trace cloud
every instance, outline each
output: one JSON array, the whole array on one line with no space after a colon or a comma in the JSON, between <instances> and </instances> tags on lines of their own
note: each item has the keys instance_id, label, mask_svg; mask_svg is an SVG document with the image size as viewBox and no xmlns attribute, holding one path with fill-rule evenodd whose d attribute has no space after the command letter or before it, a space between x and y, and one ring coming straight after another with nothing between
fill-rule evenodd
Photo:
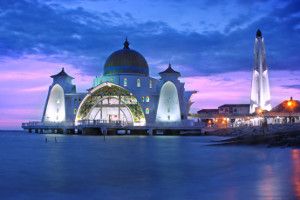
<instances>
[{"instance_id":1,"label":"cloud","mask_svg":"<svg viewBox=\"0 0 300 200\"><path fill-rule=\"evenodd\" d=\"M290 88L293 89L299 89L300 91L300 84L295 84L297 85L283 85L283 87L290 89Z\"/></svg>"},{"instance_id":2,"label":"cloud","mask_svg":"<svg viewBox=\"0 0 300 200\"><path fill-rule=\"evenodd\" d=\"M299 25L299 18L295 16L300 7L293 1L282 7L275 7L272 11L258 17L252 17L253 13L246 13L237 16L227 23L225 30L200 32L194 31L184 31L173 28L167 22L150 19L140 21L128 12L120 13L114 11L108 12L90 12L82 7L75 7L67 8L59 4L44 4L39 1L7 1L0 5L1 12L0 21L4 22L0 29L0 57L18 57L30 54L38 54L45 55L50 62L52 59L67 62L89 75L99 75L102 71L102 67L109 54L115 50L122 48L123 39L128 36L132 47L143 53L152 67L150 71L154 76L157 72L158 65L164 65L170 60L176 65L190 69L181 73L186 76L197 73L197 75L219 73L241 70L250 71L252 64L252 52L256 29L261 28L265 37L267 53L267 61L273 70L288 69L298 69L299 57L295 52L300 52L300 38L299 29L293 28ZM272 2L274 1L260 1L254 5ZM179 6L186 2L179 1L175 3Z\"/></svg>"}]
</instances>

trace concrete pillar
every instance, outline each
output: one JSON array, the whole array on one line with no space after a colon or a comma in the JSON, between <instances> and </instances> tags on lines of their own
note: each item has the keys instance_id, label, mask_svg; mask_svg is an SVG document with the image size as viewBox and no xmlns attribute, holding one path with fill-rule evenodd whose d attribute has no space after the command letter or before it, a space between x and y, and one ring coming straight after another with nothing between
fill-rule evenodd
<instances>
[{"instance_id":1,"label":"concrete pillar","mask_svg":"<svg viewBox=\"0 0 300 200\"><path fill-rule=\"evenodd\" d=\"M77 129L77 134L83 134L83 133L82 129Z\"/></svg>"},{"instance_id":2,"label":"concrete pillar","mask_svg":"<svg viewBox=\"0 0 300 200\"><path fill-rule=\"evenodd\" d=\"M107 135L107 128L106 127L102 127L101 129L100 127L100 131L102 135Z\"/></svg>"},{"instance_id":3,"label":"concrete pillar","mask_svg":"<svg viewBox=\"0 0 300 200\"><path fill-rule=\"evenodd\" d=\"M147 130L148 135L153 135L153 128L152 130L151 128Z\"/></svg>"}]
</instances>

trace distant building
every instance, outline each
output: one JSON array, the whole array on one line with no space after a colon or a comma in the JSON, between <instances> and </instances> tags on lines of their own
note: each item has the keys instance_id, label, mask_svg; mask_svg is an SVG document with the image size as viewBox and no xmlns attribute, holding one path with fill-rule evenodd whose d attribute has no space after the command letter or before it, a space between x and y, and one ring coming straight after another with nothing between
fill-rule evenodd
<instances>
[{"instance_id":1,"label":"distant building","mask_svg":"<svg viewBox=\"0 0 300 200\"><path fill-rule=\"evenodd\" d=\"M220 113L219 112L219 110L217 109L202 109L198 111L197 110L197 114L202 115L206 115L210 116L216 114Z\"/></svg>"},{"instance_id":2,"label":"distant building","mask_svg":"<svg viewBox=\"0 0 300 200\"><path fill-rule=\"evenodd\" d=\"M228 116L230 115L234 116L241 115L248 115L249 113L250 104L225 104L223 105L218 107L218 113L221 114Z\"/></svg>"},{"instance_id":3,"label":"distant building","mask_svg":"<svg viewBox=\"0 0 300 200\"><path fill-rule=\"evenodd\" d=\"M271 112L286 113L300 113L300 102L299 100L295 100L291 97L289 100L285 100L276 106L271 110Z\"/></svg>"},{"instance_id":4,"label":"distant building","mask_svg":"<svg viewBox=\"0 0 300 200\"><path fill-rule=\"evenodd\" d=\"M266 62L266 55L265 48L264 39L260 30L257 30L255 41L254 52L254 65L251 90L250 109L250 114L255 113L257 109L265 110L269 111L272 109L269 83L268 70Z\"/></svg>"},{"instance_id":5,"label":"distant building","mask_svg":"<svg viewBox=\"0 0 300 200\"><path fill-rule=\"evenodd\" d=\"M296 123L300 122L300 102L299 100L295 100L291 97L289 100L285 100L272 109L270 112L267 112L263 115L268 118L271 123Z\"/></svg>"}]
</instances>

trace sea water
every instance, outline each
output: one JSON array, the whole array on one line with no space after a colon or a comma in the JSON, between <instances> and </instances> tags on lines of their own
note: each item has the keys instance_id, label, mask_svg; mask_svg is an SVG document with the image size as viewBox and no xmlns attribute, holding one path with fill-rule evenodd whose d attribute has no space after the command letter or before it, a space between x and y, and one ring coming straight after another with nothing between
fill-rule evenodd
<instances>
[{"instance_id":1,"label":"sea water","mask_svg":"<svg viewBox=\"0 0 300 200\"><path fill-rule=\"evenodd\" d=\"M131 200L136 199L189 199L193 200L200 199L295 199L300 198L300 150L295 148L268 148L264 146L210 146L211 142L220 138L214 137L146 136L113 136L109 137L95 136L43 135L20 132L0 132L0 199L127 199Z\"/></svg>"}]
</instances>

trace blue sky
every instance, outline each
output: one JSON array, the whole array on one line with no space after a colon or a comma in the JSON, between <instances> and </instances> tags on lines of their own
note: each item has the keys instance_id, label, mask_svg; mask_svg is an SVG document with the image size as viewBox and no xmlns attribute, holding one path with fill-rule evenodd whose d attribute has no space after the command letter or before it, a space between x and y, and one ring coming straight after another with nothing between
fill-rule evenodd
<instances>
[{"instance_id":1,"label":"blue sky","mask_svg":"<svg viewBox=\"0 0 300 200\"><path fill-rule=\"evenodd\" d=\"M206 107L215 107L223 103L245 103L249 101L250 90L249 85L253 63L253 49L256 30L260 28L266 41L267 61L270 71L272 96L275 104L289 96L300 97L299 93L300 85L299 81L300 45L300 1L260 0L256 1L244 0L211 1L167 0L141 0L137 1L121 0L15 0L1 0L0 7L0 71L3 75L0 92L3 94L12 88L16 91L21 91L0 100L2 113L7 113L6 118L18 119L17 123L22 120L29 119L39 119L48 87L51 82L50 75L56 73L64 66L76 79L79 89L83 90L88 87L93 76L101 74L103 65L110 53L122 47L125 37L129 38L131 48L137 50L145 56L150 66L150 74L156 77L158 72L164 69L169 61L188 80L187 89L200 88L194 110ZM217 82L219 83L218 87L228 92L221 101L211 101L215 92L210 83L205 81ZM233 87L241 77L245 84L243 91L236 92ZM13 115L12 109L18 110L25 109L22 116ZM0 126L7 122L4 118L0 120ZM17 101L18 97L24 98L22 102ZM229 93L232 87L235 94ZM221 88L227 84L228 88Z\"/></svg>"},{"instance_id":2,"label":"blue sky","mask_svg":"<svg viewBox=\"0 0 300 200\"><path fill-rule=\"evenodd\" d=\"M53 57L53 59L62 59L79 67L88 73L99 73L104 62L109 53L121 47L125 37L128 36L132 47L140 51L146 56L149 63L153 68L152 73L156 74L158 70L170 60L176 65L185 67L187 70L185 75L204 74L242 70L249 70L252 65L252 52L255 33L258 28L262 30L267 45L268 63L272 69L297 69L299 61L300 43L300 3L296 1L244 1L240 0L218 1L196 1L180 0L176 1L150 0L133 1L91 0L82 1L78 0L65 0L61 1L49 0L45 1L29 0L8 1L0 3L1 13L0 18L2 26L0 30L0 56L22 56L28 54L40 54Z\"/></svg>"}]
</instances>

